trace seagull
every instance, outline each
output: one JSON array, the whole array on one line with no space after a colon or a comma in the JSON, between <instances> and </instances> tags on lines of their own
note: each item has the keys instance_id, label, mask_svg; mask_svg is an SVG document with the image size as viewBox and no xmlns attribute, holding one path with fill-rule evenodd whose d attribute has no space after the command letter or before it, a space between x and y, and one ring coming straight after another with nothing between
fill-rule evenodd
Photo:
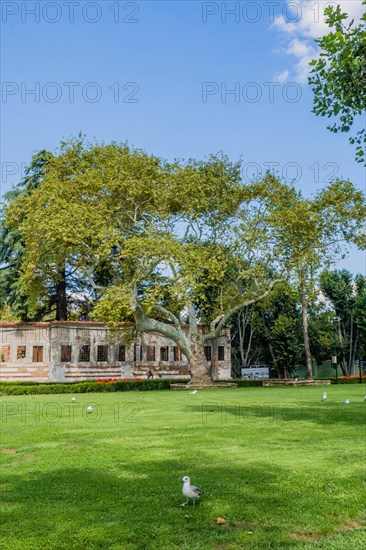
<instances>
[{"instance_id":1,"label":"seagull","mask_svg":"<svg viewBox=\"0 0 366 550\"><path fill-rule=\"evenodd\" d=\"M200 496L204 494L204 492L197 487L192 485L191 486L190 479L188 476L184 476L182 480L183 484L183 488L182 491L183 495L187 498L187 501L181 505L183 507L187 505L190 499L193 503L193 507L195 506L195 502Z\"/></svg>"},{"instance_id":2,"label":"seagull","mask_svg":"<svg viewBox=\"0 0 366 550\"><path fill-rule=\"evenodd\" d=\"M324 401L327 399L327 394L328 393L324 392L322 397L321 400Z\"/></svg>"},{"instance_id":3,"label":"seagull","mask_svg":"<svg viewBox=\"0 0 366 550\"><path fill-rule=\"evenodd\" d=\"M195 395L197 392L197 390L192 390L194 391L188 392L189 397L190 396Z\"/></svg>"},{"instance_id":4,"label":"seagull","mask_svg":"<svg viewBox=\"0 0 366 550\"><path fill-rule=\"evenodd\" d=\"M93 405L89 405L86 410L87 410L87 413L90 413L94 410L94 406Z\"/></svg>"},{"instance_id":5,"label":"seagull","mask_svg":"<svg viewBox=\"0 0 366 550\"><path fill-rule=\"evenodd\" d=\"M350 404L350 400L348 399L346 399L342 402L345 404Z\"/></svg>"}]
</instances>

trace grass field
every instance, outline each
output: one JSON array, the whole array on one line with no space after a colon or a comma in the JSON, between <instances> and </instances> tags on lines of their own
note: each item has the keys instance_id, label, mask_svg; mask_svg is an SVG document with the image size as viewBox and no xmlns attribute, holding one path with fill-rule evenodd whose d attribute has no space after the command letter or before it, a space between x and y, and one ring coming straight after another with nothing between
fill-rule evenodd
<instances>
[{"instance_id":1,"label":"grass field","mask_svg":"<svg viewBox=\"0 0 366 550\"><path fill-rule=\"evenodd\" d=\"M218 549L284 549L288 548L358 550L366 547L365 474L366 456L366 404L363 400L366 385L328 386L328 402L319 401L324 388L253 388L204 390L191 397L185 392L164 391L77 395L73 404L70 395L2 397L1 402L1 508L0 547L8 549ZM206 493L196 505L182 508L181 479L185 474ZM85 406L95 403L95 410L87 415ZM225 524L216 525L217 518L225 518ZM349 406L342 403L344 398L350 398Z\"/></svg>"}]
</instances>

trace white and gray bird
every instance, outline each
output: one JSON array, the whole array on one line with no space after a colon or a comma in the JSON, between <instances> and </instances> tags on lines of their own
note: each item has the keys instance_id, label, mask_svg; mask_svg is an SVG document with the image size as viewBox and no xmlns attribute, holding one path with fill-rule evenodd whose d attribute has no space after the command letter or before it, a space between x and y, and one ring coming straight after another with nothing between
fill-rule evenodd
<instances>
[{"instance_id":1,"label":"white and gray bird","mask_svg":"<svg viewBox=\"0 0 366 550\"><path fill-rule=\"evenodd\" d=\"M88 405L86 411L87 409L87 413L89 413L93 412L94 408L94 406L92 405Z\"/></svg>"},{"instance_id":2,"label":"white and gray bird","mask_svg":"<svg viewBox=\"0 0 366 550\"><path fill-rule=\"evenodd\" d=\"M343 399L343 403L346 404L350 404L350 400L349 399L345 399L344 401Z\"/></svg>"},{"instance_id":3,"label":"white and gray bird","mask_svg":"<svg viewBox=\"0 0 366 550\"><path fill-rule=\"evenodd\" d=\"M189 397L190 396L195 395L197 392L197 390L192 390L194 391L188 392Z\"/></svg>"},{"instance_id":4,"label":"white and gray bird","mask_svg":"<svg viewBox=\"0 0 366 550\"><path fill-rule=\"evenodd\" d=\"M187 501L181 505L182 507L186 506L189 502L189 500L192 500L193 504L193 508L195 506L195 502L200 496L204 494L204 492L197 487L192 485L191 486L190 479L188 476L184 476L182 480L183 484L182 492Z\"/></svg>"},{"instance_id":5,"label":"white and gray bird","mask_svg":"<svg viewBox=\"0 0 366 550\"><path fill-rule=\"evenodd\" d=\"M324 392L322 397L321 400L323 401L327 400L327 394L328 393Z\"/></svg>"}]
</instances>

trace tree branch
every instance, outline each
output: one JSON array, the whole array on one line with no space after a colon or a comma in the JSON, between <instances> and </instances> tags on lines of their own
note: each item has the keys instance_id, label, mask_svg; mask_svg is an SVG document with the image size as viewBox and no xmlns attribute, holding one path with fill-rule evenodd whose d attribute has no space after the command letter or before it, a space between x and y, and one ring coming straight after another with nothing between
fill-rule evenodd
<instances>
[{"instance_id":1,"label":"tree branch","mask_svg":"<svg viewBox=\"0 0 366 550\"><path fill-rule=\"evenodd\" d=\"M216 326L219 321L223 318L224 314L221 314L218 316L211 322L210 327L210 331L214 331Z\"/></svg>"},{"instance_id":2,"label":"tree branch","mask_svg":"<svg viewBox=\"0 0 366 550\"><path fill-rule=\"evenodd\" d=\"M251 299L241 303L230 309L226 314L222 314L221 319L214 330L213 330L204 336L204 342L211 340L218 337L223 329L226 325L234 313L245 307L246 307L264 299L271 291L275 285L286 280L283 278L278 278L280 279L275 279L271 282L266 290L261 294L255 296Z\"/></svg>"},{"instance_id":3,"label":"tree branch","mask_svg":"<svg viewBox=\"0 0 366 550\"><path fill-rule=\"evenodd\" d=\"M172 312L161 306L157 305L153 305L153 309L163 314L168 318L169 318L179 327L181 327L180 321L179 320Z\"/></svg>"},{"instance_id":4,"label":"tree branch","mask_svg":"<svg viewBox=\"0 0 366 550\"><path fill-rule=\"evenodd\" d=\"M142 308L136 301L132 299L131 303L134 303L133 314L137 329L142 332L155 333L161 334L169 338L175 342L186 356L189 360L192 355L188 340L181 327L176 327L147 317Z\"/></svg>"}]
</instances>

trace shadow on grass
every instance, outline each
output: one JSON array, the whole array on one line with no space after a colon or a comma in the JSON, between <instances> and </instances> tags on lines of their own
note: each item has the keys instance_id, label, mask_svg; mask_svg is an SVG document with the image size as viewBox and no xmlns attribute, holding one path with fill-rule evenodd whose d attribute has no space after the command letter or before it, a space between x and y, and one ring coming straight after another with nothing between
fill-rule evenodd
<instances>
[{"instance_id":1,"label":"shadow on grass","mask_svg":"<svg viewBox=\"0 0 366 550\"><path fill-rule=\"evenodd\" d=\"M190 403L184 406L184 410L201 415L203 424L215 419L219 424L232 423L242 423L246 421L255 422L256 419L263 419L272 422L278 421L293 422L307 422L322 425L328 425L341 424L366 427L366 402L346 404L327 403L316 403L312 405L302 404L290 400L280 404L267 401L255 403L251 402L246 403L244 399L236 402L217 400L213 398L201 399L201 403Z\"/></svg>"},{"instance_id":2,"label":"shadow on grass","mask_svg":"<svg viewBox=\"0 0 366 550\"><path fill-rule=\"evenodd\" d=\"M338 500L321 485L318 479L307 479L305 483L270 464L229 466L221 463L186 462L177 460L141 461L128 468L114 461L104 468L99 466L64 468L53 465L47 473L35 472L13 475L3 475L1 485L3 547L9 550L18 548L77 549L109 548L134 549L216 549L220 548L277 549L300 547L304 544L291 539L288 533L303 532L304 528L314 532L330 532L335 524L326 514L341 512ZM182 509L181 480L182 475L191 475L193 483L201 486L205 494L195 508L188 506ZM340 480L339 490L346 489L349 479ZM228 522L220 526L214 522L220 516Z\"/></svg>"}]
</instances>

